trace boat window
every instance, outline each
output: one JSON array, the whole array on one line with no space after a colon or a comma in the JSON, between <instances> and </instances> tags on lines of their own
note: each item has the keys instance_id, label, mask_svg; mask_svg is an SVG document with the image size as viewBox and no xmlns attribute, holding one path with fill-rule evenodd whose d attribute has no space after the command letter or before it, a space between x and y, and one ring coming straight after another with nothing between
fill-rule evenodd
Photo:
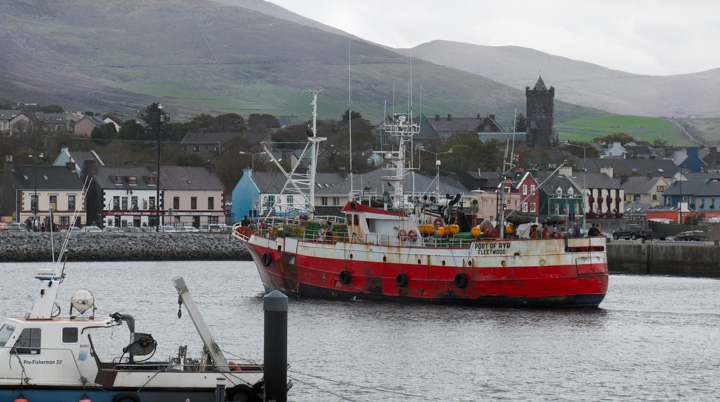
<instances>
[{"instance_id":1,"label":"boat window","mask_svg":"<svg viewBox=\"0 0 720 402\"><path fill-rule=\"evenodd\" d=\"M78 328L63 328L62 335L62 342L65 343L77 343L78 341Z\"/></svg>"},{"instance_id":2,"label":"boat window","mask_svg":"<svg viewBox=\"0 0 720 402\"><path fill-rule=\"evenodd\" d=\"M22 354L30 354L35 355L40 353L41 341L41 332L40 328L25 328L21 333L16 342L13 349L13 353Z\"/></svg>"},{"instance_id":3,"label":"boat window","mask_svg":"<svg viewBox=\"0 0 720 402\"><path fill-rule=\"evenodd\" d=\"M15 327L7 324L3 324L3 325L0 329L0 347L6 346L5 345L10 338L15 329Z\"/></svg>"}]
</instances>

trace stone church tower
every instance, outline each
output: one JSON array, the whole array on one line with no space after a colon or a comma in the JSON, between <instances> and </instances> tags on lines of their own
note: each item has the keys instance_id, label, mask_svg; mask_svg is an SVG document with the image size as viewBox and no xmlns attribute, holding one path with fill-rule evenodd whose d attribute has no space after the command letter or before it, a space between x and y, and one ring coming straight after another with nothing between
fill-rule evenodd
<instances>
[{"instance_id":1,"label":"stone church tower","mask_svg":"<svg viewBox=\"0 0 720 402\"><path fill-rule=\"evenodd\" d=\"M526 137L528 146L534 148L543 148L554 147L558 144L554 129L554 87L547 88L540 76L533 89L526 87L526 100L527 104L526 117Z\"/></svg>"}]
</instances>

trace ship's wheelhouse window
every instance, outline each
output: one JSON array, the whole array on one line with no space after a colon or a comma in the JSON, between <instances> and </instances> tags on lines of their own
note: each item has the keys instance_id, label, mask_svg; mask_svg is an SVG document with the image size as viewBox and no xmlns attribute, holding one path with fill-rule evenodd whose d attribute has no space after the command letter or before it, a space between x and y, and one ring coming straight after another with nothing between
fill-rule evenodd
<instances>
[{"instance_id":1,"label":"ship's wheelhouse window","mask_svg":"<svg viewBox=\"0 0 720 402\"><path fill-rule=\"evenodd\" d=\"M63 328L62 333L62 342L65 343L77 343L78 341L78 328Z\"/></svg>"},{"instance_id":2,"label":"ship's wheelhouse window","mask_svg":"<svg viewBox=\"0 0 720 402\"><path fill-rule=\"evenodd\" d=\"M354 214L353 217L354 225L359 225L359 216L358 214Z\"/></svg>"},{"instance_id":3,"label":"ship's wheelhouse window","mask_svg":"<svg viewBox=\"0 0 720 402\"><path fill-rule=\"evenodd\" d=\"M5 345L10 338L16 327L5 324L0 328L0 347L6 346Z\"/></svg>"},{"instance_id":4,"label":"ship's wheelhouse window","mask_svg":"<svg viewBox=\"0 0 720 402\"><path fill-rule=\"evenodd\" d=\"M36 355L40 353L41 343L41 332L40 328L24 328L17 340L13 349L13 353L22 354L27 354Z\"/></svg>"}]
</instances>

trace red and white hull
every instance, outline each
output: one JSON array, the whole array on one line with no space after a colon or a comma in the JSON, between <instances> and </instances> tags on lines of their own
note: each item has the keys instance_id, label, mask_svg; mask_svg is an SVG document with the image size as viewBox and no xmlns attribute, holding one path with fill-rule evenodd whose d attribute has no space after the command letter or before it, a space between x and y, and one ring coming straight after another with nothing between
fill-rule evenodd
<instances>
[{"instance_id":1,"label":"red and white hull","mask_svg":"<svg viewBox=\"0 0 720 402\"><path fill-rule=\"evenodd\" d=\"M346 242L324 243L289 237L269 238L253 234L248 238L240 238L248 247L266 290L277 289L289 295L305 298L367 299L484 305L517 306L597 307L605 296L608 285L608 271L604 237L538 240L500 239L475 241L468 247L449 248L396 246Z\"/></svg>"}]
</instances>

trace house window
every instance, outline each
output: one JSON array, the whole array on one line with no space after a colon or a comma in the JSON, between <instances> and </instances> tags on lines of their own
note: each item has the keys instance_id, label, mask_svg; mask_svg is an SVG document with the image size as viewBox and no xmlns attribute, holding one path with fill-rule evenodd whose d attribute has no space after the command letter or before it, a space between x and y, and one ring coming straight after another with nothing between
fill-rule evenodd
<instances>
[{"instance_id":1,"label":"house window","mask_svg":"<svg viewBox=\"0 0 720 402\"><path fill-rule=\"evenodd\" d=\"M340 204L339 197L333 197L333 205L335 206L339 206Z\"/></svg>"},{"instance_id":2,"label":"house window","mask_svg":"<svg viewBox=\"0 0 720 402\"><path fill-rule=\"evenodd\" d=\"M208 197L208 208L209 210L213 210L214 208L214 197Z\"/></svg>"},{"instance_id":3,"label":"house window","mask_svg":"<svg viewBox=\"0 0 720 402\"><path fill-rule=\"evenodd\" d=\"M118 196L114 196L113 198L112 209L114 210L118 210L120 206L120 197Z\"/></svg>"},{"instance_id":4,"label":"house window","mask_svg":"<svg viewBox=\"0 0 720 402\"><path fill-rule=\"evenodd\" d=\"M57 210L57 196L55 195L50 195L49 198L49 208L54 209L52 210Z\"/></svg>"},{"instance_id":5,"label":"house window","mask_svg":"<svg viewBox=\"0 0 720 402\"><path fill-rule=\"evenodd\" d=\"M36 355L40 353L41 347L41 328L24 328L14 346L11 353L18 354L27 354Z\"/></svg>"},{"instance_id":6,"label":"house window","mask_svg":"<svg viewBox=\"0 0 720 402\"><path fill-rule=\"evenodd\" d=\"M174 197L173 198L173 209L178 210L180 207L180 198L176 196Z\"/></svg>"},{"instance_id":7,"label":"house window","mask_svg":"<svg viewBox=\"0 0 720 402\"><path fill-rule=\"evenodd\" d=\"M148 176L147 179L147 183L152 186L156 185L156 176Z\"/></svg>"},{"instance_id":8,"label":"house window","mask_svg":"<svg viewBox=\"0 0 720 402\"><path fill-rule=\"evenodd\" d=\"M198 147L197 145L193 147L193 151L195 152L199 152L200 149L199 146Z\"/></svg>"},{"instance_id":9,"label":"house window","mask_svg":"<svg viewBox=\"0 0 720 402\"><path fill-rule=\"evenodd\" d=\"M560 208L559 210L560 205L559 204L555 204L554 206L555 211L555 215L559 215L560 213Z\"/></svg>"},{"instance_id":10,"label":"house window","mask_svg":"<svg viewBox=\"0 0 720 402\"><path fill-rule=\"evenodd\" d=\"M132 185L137 185L137 176L130 176L129 179L129 184Z\"/></svg>"},{"instance_id":11,"label":"house window","mask_svg":"<svg viewBox=\"0 0 720 402\"><path fill-rule=\"evenodd\" d=\"M660 192L664 192L666 189L666 187L664 186L657 186L657 191Z\"/></svg>"},{"instance_id":12,"label":"house window","mask_svg":"<svg viewBox=\"0 0 720 402\"><path fill-rule=\"evenodd\" d=\"M268 208L273 208L275 203L275 196L273 195L269 195L267 201L268 204Z\"/></svg>"},{"instance_id":13,"label":"house window","mask_svg":"<svg viewBox=\"0 0 720 402\"><path fill-rule=\"evenodd\" d=\"M652 200L655 201L657 201L657 195L655 194L652 195Z\"/></svg>"},{"instance_id":14,"label":"house window","mask_svg":"<svg viewBox=\"0 0 720 402\"><path fill-rule=\"evenodd\" d=\"M535 185L531 185L530 190L532 195L533 193L534 195L535 189L536 191L536 187Z\"/></svg>"},{"instance_id":15,"label":"house window","mask_svg":"<svg viewBox=\"0 0 720 402\"><path fill-rule=\"evenodd\" d=\"M122 197L122 210L127 210L128 208L128 198L126 197Z\"/></svg>"},{"instance_id":16,"label":"house window","mask_svg":"<svg viewBox=\"0 0 720 402\"><path fill-rule=\"evenodd\" d=\"M522 189L523 193L523 195L527 195L527 185L523 185Z\"/></svg>"},{"instance_id":17,"label":"house window","mask_svg":"<svg viewBox=\"0 0 720 402\"><path fill-rule=\"evenodd\" d=\"M132 196L130 206L132 210L137 210L138 206L138 197L136 196Z\"/></svg>"},{"instance_id":18,"label":"house window","mask_svg":"<svg viewBox=\"0 0 720 402\"><path fill-rule=\"evenodd\" d=\"M60 216L59 220L59 224L62 225L69 225L69 217L67 216Z\"/></svg>"},{"instance_id":19,"label":"house window","mask_svg":"<svg viewBox=\"0 0 720 402\"><path fill-rule=\"evenodd\" d=\"M534 203L530 203L530 212L532 213L536 212L536 204Z\"/></svg>"},{"instance_id":20,"label":"house window","mask_svg":"<svg viewBox=\"0 0 720 402\"><path fill-rule=\"evenodd\" d=\"M522 212L528 212L528 204L524 202L522 204Z\"/></svg>"},{"instance_id":21,"label":"house window","mask_svg":"<svg viewBox=\"0 0 720 402\"><path fill-rule=\"evenodd\" d=\"M31 194L31 210L35 211L36 209L37 211L37 195L33 194L32 196Z\"/></svg>"},{"instance_id":22,"label":"house window","mask_svg":"<svg viewBox=\"0 0 720 402\"><path fill-rule=\"evenodd\" d=\"M156 198L154 197L149 197L149 209L155 209L155 202Z\"/></svg>"},{"instance_id":23,"label":"house window","mask_svg":"<svg viewBox=\"0 0 720 402\"><path fill-rule=\"evenodd\" d=\"M327 206L328 204L328 198L326 197L321 197L321 205L323 206Z\"/></svg>"},{"instance_id":24,"label":"house window","mask_svg":"<svg viewBox=\"0 0 720 402\"><path fill-rule=\"evenodd\" d=\"M191 197L190 201L190 208L193 210L197 209L197 197Z\"/></svg>"},{"instance_id":25,"label":"house window","mask_svg":"<svg viewBox=\"0 0 720 402\"><path fill-rule=\"evenodd\" d=\"M219 219L218 216L209 216L208 219L208 224L217 224L219 223Z\"/></svg>"},{"instance_id":26,"label":"house window","mask_svg":"<svg viewBox=\"0 0 720 402\"><path fill-rule=\"evenodd\" d=\"M122 176L115 176L114 179L114 184L117 185L121 185L123 184L122 180Z\"/></svg>"},{"instance_id":27,"label":"house window","mask_svg":"<svg viewBox=\"0 0 720 402\"><path fill-rule=\"evenodd\" d=\"M68 195L68 210L74 211L76 207L75 205L76 201L76 196L74 195Z\"/></svg>"},{"instance_id":28,"label":"house window","mask_svg":"<svg viewBox=\"0 0 720 402\"><path fill-rule=\"evenodd\" d=\"M294 204L294 196L292 195L288 195L287 198L287 202L289 207L292 207Z\"/></svg>"}]
</instances>

